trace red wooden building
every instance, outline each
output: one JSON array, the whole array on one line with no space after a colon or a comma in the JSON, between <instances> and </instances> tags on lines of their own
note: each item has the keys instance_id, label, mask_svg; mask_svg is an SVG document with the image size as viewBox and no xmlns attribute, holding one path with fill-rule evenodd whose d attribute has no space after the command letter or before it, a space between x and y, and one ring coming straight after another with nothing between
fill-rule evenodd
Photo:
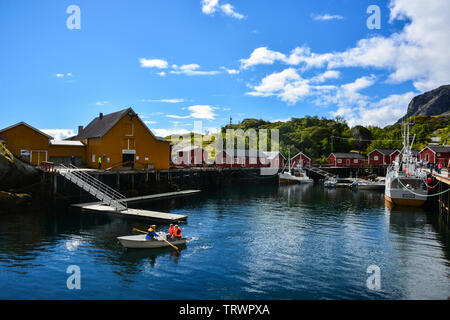
<instances>
[{"instance_id":1,"label":"red wooden building","mask_svg":"<svg viewBox=\"0 0 450 320\"><path fill-rule=\"evenodd\" d=\"M328 157L328 161L331 166L338 167L357 167L364 166L365 162L365 156L362 155L357 153L333 153Z\"/></svg>"},{"instance_id":2,"label":"red wooden building","mask_svg":"<svg viewBox=\"0 0 450 320\"><path fill-rule=\"evenodd\" d=\"M311 159L302 152L299 152L299 153L292 157L291 160L291 166L296 167L300 166L301 167L310 167L311 165Z\"/></svg>"},{"instance_id":3,"label":"red wooden building","mask_svg":"<svg viewBox=\"0 0 450 320\"><path fill-rule=\"evenodd\" d=\"M208 158L208 154L207 151L198 146L189 145L181 148L174 148L172 155L172 161L174 165L179 166L203 166L206 162Z\"/></svg>"},{"instance_id":4,"label":"red wooden building","mask_svg":"<svg viewBox=\"0 0 450 320\"><path fill-rule=\"evenodd\" d=\"M376 149L374 150L368 154L368 164L371 165L388 165L392 163L395 159L396 156L400 154L400 152L398 149L392 150L394 149Z\"/></svg>"},{"instance_id":5,"label":"red wooden building","mask_svg":"<svg viewBox=\"0 0 450 320\"><path fill-rule=\"evenodd\" d=\"M274 168L280 168L284 167L286 160L286 159L280 152L276 151L263 151L262 153L266 155L266 156L265 160L264 158L260 159L261 164L264 166Z\"/></svg>"},{"instance_id":6,"label":"red wooden building","mask_svg":"<svg viewBox=\"0 0 450 320\"><path fill-rule=\"evenodd\" d=\"M236 149L232 150L224 150L218 153L215 158L216 165L223 167L266 167L269 162L267 155L260 151L252 151L241 149Z\"/></svg>"},{"instance_id":7,"label":"red wooden building","mask_svg":"<svg viewBox=\"0 0 450 320\"><path fill-rule=\"evenodd\" d=\"M447 166L449 162L450 156L450 147L426 146L428 147L426 147L420 151L420 159L421 161L425 161L429 163L439 164L440 163Z\"/></svg>"}]
</instances>

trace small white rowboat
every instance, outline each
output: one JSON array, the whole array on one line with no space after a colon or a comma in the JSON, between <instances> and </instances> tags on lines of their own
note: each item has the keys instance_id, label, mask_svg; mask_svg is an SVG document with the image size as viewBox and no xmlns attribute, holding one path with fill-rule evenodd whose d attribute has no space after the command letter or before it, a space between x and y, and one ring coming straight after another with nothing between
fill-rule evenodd
<instances>
[{"instance_id":1,"label":"small white rowboat","mask_svg":"<svg viewBox=\"0 0 450 320\"><path fill-rule=\"evenodd\" d=\"M136 235L116 237L125 248L161 248L171 246L167 242L163 240L151 239L146 239L146 234ZM186 238L180 238L182 239L170 240L169 241L171 244L177 246L182 245L186 243ZM161 236L165 238L165 235Z\"/></svg>"}]
</instances>

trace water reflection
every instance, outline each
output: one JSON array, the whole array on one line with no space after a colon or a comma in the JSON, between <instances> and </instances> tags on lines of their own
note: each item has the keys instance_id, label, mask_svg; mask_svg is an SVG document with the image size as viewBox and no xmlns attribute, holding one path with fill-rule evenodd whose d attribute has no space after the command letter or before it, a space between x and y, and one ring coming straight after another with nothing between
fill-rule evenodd
<instances>
[{"instance_id":1,"label":"water reflection","mask_svg":"<svg viewBox=\"0 0 450 320\"><path fill-rule=\"evenodd\" d=\"M400 208L389 210L384 204L383 192L364 190L354 191L343 188L326 189L320 185L309 185L235 187L216 191L206 191L200 196L169 202L155 202L147 204L145 208L189 215L188 222L182 225L183 233L191 238L178 254L171 248L125 250L117 240L118 236L132 234L132 228L147 229L147 223L70 210L65 207L14 215L2 216L0 227L0 276L4 277L5 290L0 291L0 298L81 298L208 299L299 299L448 298L450 285L449 232L439 222L435 215L425 209L404 210ZM72 264L80 265L83 276L83 295L67 291L65 267ZM367 266L377 264L382 271L382 291L374 293L366 288ZM160 231L167 231L167 225L160 225ZM44 288L36 291L34 286Z\"/></svg>"}]
</instances>

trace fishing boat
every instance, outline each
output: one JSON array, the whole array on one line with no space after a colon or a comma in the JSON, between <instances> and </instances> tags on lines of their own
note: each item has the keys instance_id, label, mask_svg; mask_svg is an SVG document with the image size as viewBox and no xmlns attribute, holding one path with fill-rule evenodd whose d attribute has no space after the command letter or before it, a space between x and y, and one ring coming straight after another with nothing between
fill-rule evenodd
<instances>
[{"instance_id":1,"label":"fishing boat","mask_svg":"<svg viewBox=\"0 0 450 320\"><path fill-rule=\"evenodd\" d=\"M362 190L384 190L385 188L385 183L383 182L378 182L367 180L360 179L355 181L354 181L351 186L352 188Z\"/></svg>"},{"instance_id":2,"label":"fishing boat","mask_svg":"<svg viewBox=\"0 0 450 320\"><path fill-rule=\"evenodd\" d=\"M148 248L146 249L169 247L171 243L172 245L177 246L186 244L186 238L182 238L174 240L169 240L167 241L155 239L146 239L145 233L140 235L134 235L117 237L117 238L124 248ZM161 235L160 237L165 237L165 235Z\"/></svg>"},{"instance_id":3,"label":"fishing boat","mask_svg":"<svg viewBox=\"0 0 450 320\"><path fill-rule=\"evenodd\" d=\"M329 177L325 179L324 184L323 182L324 187L336 187L337 183L338 182L336 178L332 177Z\"/></svg>"},{"instance_id":4,"label":"fishing boat","mask_svg":"<svg viewBox=\"0 0 450 320\"><path fill-rule=\"evenodd\" d=\"M288 168L287 172L285 169L283 172L279 173L279 180L280 184L298 183L302 184L303 183L314 183L313 179L309 178L306 173L301 166L295 167L296 168L291 168L291 164L290 153L289 155Z\"/></svg>"},{"instance_id":5,"label":"fishing boat","mask_svg":"<svg viewBox=\"0 0 450 320\"><path fill-rule=\"evenodd\" d=\"M386 176L385 191L385 200L392 205L403 206L409 206L418 207L423 205L427 198L428 192L425 182L427 176L426 172L422 171L419 167L417 159L413 154L411 149L416 135L413 136L411 144L410 142L409 133L409 125L405 125L403 136L403 148L392 164L388 167Z\"/></svg>"}]
</instances>

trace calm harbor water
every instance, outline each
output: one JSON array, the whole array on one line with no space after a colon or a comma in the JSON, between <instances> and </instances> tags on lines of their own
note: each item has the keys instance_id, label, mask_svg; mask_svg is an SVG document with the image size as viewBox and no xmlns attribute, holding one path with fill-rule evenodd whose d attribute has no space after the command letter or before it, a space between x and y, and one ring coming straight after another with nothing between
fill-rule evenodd
<instances>
[{"instance_id":1,"label":"calm harbor water","mask_svg":"<svg viewBox=\"0 0 450 320\"><path fill-rule=\"evenodd\" d=\"M450 295L450 236L446 228L437 221L437 217L424 209L390 210L385 206L382 192L366 191L355 192L347 189L325 189L320 185L272 186L252 186L239 186L219 191L204 192L199 196L165 202L155 202L136 207L187 214L188 222L182 225L183 233L191 239L179 255L168 249L156 251L141 250L127 251L115 240L117 236L131 234L132 227L147 228L145 223L85 213L69 208L30 211L19 214L0 214L0 299L447 299ZM69 290L66 285L69 265L78 265L81 271L81 290ZM374 291L367 288L367 267L377 265L381 271L381 290ZM167 225L160 228L166 232Z\"/></svg>"}]
</instances>

